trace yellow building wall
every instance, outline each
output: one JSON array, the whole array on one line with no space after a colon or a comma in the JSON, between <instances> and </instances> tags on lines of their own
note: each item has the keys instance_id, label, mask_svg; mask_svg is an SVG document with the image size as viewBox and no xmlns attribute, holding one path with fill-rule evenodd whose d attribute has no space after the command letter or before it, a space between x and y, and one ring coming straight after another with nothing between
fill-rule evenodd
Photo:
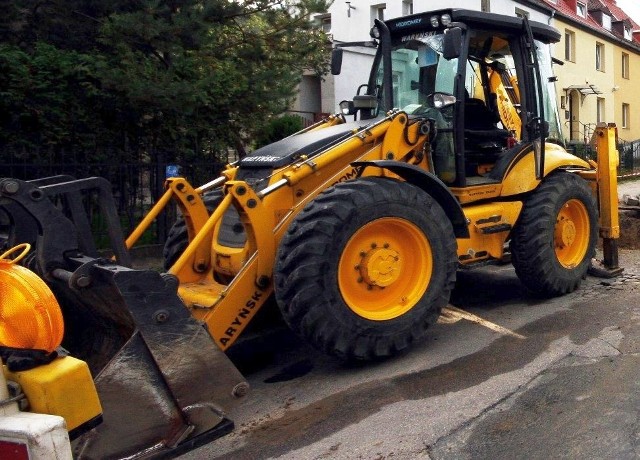
<instances>
[{"instance_id":1,"label":"yellow building wall","mask_svg":"<svg viewBox=\"0 0 640 460\"><path fill-rule=\"evenodd\" d=\"M586 31L556 17L552 25L562 34L561 41L552 48L552 53L557 59L564 61L564 65L555 65L554 70L557 77L556 88L558 93L563 135L566 140L571 140L569 120L564 118L569 109L570 91L564 90L572 86L592 84L602 93L582 95L573 100L578 101L577 118L580 134L576 140L581 141L588 139L597 120L597 98L604 98L604 122L615 122L619 129L619 139L630 141L640 139L640 53L627 49L614 42ZM575 50L573 62L565 60L565 31L573 31L575 39ZM604 71L596 70L596 43L602 43L604 47ZM629 79L622 77L622 52L629 54ZM630 114L627 128L622 128L622 103L629 104ZM564 96L564 108L560 107Z\"/></svg>"},{"instance_id":2,"label":"yellow building wall","mask_svg":"<svg viewBox=\"0 0 640 460\"><path fill-rule=\"evenodd\" d=\"M614 81L616 90L614 93L614 121L618 127L618 135L621 140L630 141L640 139L640 55L631 50L617 45L614 49ZM622 61L622 54L625 53L629 55L629 78L623 78ZM629 119L626 127L623 127L622 107L624 103L629 105Z\"/></svg>"}]
</instances>

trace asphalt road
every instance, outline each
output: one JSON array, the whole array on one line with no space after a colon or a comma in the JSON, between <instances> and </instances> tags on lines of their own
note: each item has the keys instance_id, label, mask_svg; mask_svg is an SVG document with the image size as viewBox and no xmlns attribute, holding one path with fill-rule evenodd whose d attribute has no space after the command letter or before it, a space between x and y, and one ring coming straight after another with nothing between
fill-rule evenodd
<instances>
[{"instance_id":1,"label":"asphalt road","mask_svg":"<svg viewBox=\"0 0 640 460\"><path fill-rule=\"evenodd\" d=\"M252 353L237 352L234 358L253 388L241 405L230 414L237 427L233 433L182 457L186 459L214 458L231 459L460 459L639 458L640 450L640 251L621 251L620 259L625 272L617 281L588 277L578 291L558 299L544 300L535 297L520 284L510 265L460 273L450 304L498 326L503 330L456 316L434 326L427 340L403 356L378 364L350 368L320 354L283 329L253 346Z\"/></svg>"}]
</instances>

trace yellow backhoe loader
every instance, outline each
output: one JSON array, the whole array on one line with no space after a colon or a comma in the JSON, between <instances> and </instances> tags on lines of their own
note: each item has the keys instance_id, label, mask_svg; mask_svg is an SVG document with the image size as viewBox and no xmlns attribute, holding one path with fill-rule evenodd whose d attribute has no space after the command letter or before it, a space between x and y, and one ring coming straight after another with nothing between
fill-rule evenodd
<instances>
[{"instance_id":1,"label":"yellow backhoe loader","mask_svg":"<svg viewBox=\"0 0 640 460\"><path fill-rule=\"evenodd\" d=\"M602 124L596 131L598 161L585 161L567 152L562 145L549 50L561 35L549 26L520 18L451 8L374 23L371 42L339 45L332 55L332 72L339 73L345 45L377 48L369 79L338 113L290 137L261 148L224 170L220 177L196 188L182 178L167 179L165 194L123 244L107 185L95 178L76 181L60 178L32 182L0 179L0 204L12 220L7 245L26 243L36 247L22 262L46 281L60 303L67 332L62 344L73 356L89 363L102 407L103 424L87 414L90 430L73 442L79 457L132 456L137 453L155 454L191 446L221 434L227 421L226 410L247 388L223 352L232 346L268 299L273 295L285 321L295 332L323 351L348 361L377 360L402 352L422 338L448 301L458 270L511 261L525 286L543 296L561 295L576 290L591 264L599 234L603 238L604 260L602 271L613 277L617 272L616 127ZM173 199L182 213L165 244L166 274L128 269L128 250ZM77 195L79 190L96 190L106 214L111 214L115 260L97 259ZM5 343L4 359L17 360L12 350L34 346Z\"/></svg>"}]
</instances>

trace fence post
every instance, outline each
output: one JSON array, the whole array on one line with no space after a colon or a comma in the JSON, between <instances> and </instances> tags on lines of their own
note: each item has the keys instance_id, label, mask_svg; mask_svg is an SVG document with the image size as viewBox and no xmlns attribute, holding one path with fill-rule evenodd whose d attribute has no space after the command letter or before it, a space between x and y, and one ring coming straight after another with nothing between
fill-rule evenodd
<instances>
[{"instance_id":1,"label":"fence post","mask_svg":"<svg viewBox=\"0 0 640 460\"><path fill-rule=\"evenodd\" d=\"M162 195L164 190L164 186L166 166L166 161L164 152L162 149L158 149L158 155L157 157L158 161L156 171L156 177L154 195L154 204ZM156 220L157 236L156 243L163 243L166 241L167 233L167 220L166 213L162 212Z\"/></svg>"}]
</instances>

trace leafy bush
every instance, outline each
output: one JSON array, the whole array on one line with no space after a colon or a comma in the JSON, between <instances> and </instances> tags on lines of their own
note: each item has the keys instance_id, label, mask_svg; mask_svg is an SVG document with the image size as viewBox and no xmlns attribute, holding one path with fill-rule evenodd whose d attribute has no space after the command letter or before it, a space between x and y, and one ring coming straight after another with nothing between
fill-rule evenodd
<instances>
[{"instance_id":1,"label":"leafy bush","mask_svg":"<svg viewBox=\"0 0 640 460\"><path fill-rule=\"evenodd\" d=\"M289 136L294 133L301 130L303 126L301 117L293 115L285 115L272 119L257 135L254 147L258 148L277 141Z\"/></svg>"}]
</instances>

